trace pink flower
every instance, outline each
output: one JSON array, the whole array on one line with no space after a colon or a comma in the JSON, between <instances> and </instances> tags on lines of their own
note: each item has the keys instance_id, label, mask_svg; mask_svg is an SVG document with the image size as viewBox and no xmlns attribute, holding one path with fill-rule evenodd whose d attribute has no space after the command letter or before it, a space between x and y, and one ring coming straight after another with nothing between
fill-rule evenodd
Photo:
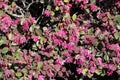
<instances>
[{"instance_id":1,"label":"pink flower","mask_svg":"<svg viewBox=\"0 0 120 80\"><path fill-rule=\"evenodd\" d=\"M118 75L120 75L120 70L117 71Z\"/></svg>"},{"instance_id":2,"label":"pink flower","mask_svg":"<svg viewBox=\"0 0 120 80\"><path fill-rule=\"evenodd\" d=\"M82 10L84 9L84 5L82 4L78 7Z\"/></svg>"},{"instance_id":3,"label":"pink flower","mask_svg":"<svg viewBox=\"0 0 120 80\"><path fill-rule=\"evenodd\" d=\"M49 77L53 77L54 75L52 71L50 70L48 74Z\"/></svg>"},{"instance_id":4,"label":"pink flower","mask_svg":"<svg viewBox=\"0 0 120 80\"><path fill-rule=\"evenodd\" d=\"M90 7L91 10L93 11L97 10L98 7L94 4L91 4Z\"/></svg>"},{"instance_id":5,"label":"pink flower","mask_svg":"<svg viewBox=\"0 0 120 80\"><path fill-rule=\"evenodd\" d=\"M96 64L92 61L90 61L89 64L90 67L94 67L95 65Z\"/></svg>"},{"instance_id":6,"label":"pink flower","mask_svg":"<svg viewBox=\"0 0 120 80\"><path fill-rule=\"evenodd\" d=\"M97 58L97 65L102 65L102 59L101 58Z\"/></svg>"},{"instance_id":7,"label":"pink flower","mask_svg":"<svg viewBox=\"0 0 120 80\"><path fill-rule=\"evenodd\" d=\"M56 31L56 35L60 37L65 37L66 33L67 32L62 29L60 29L57 33Z\"/></svg>"},{"instance_id":8,"label":"pink flower","mask_svg":"<svg viewBox=\"0 0 120 80\"><path fill-rule=\"evenodd\" d=\"M85 41L85 43L89 44L91 42L90 38L88 38L86 37L84 41Z\"/></svg>"},{"instance_id":9,"label":"pink flower","mask_svg":"<svg viewBox=\"0 0 120 80\"><path fill-rule=\"evenodd\" d=\"M28 31L29 27L28 21L25 21L23 26L22 27L24 31Z\"/></svg>"},{"instance_id":10,"label":"pink flower","mask_svg":"<svg viewBox=\"0 0 120 80\"><path fill-rule=\"evenodd\" d=\"M21 36L23 37L20 37L20 44L22 44L26 41L26 37L25 36Z\"/></svg>"},{"instance_id":11,"label":"pink flower","mask_svg":"<svg viewBox=\"0 0 120 80\"><path fill-rule=\"evenodd\" d=\"M88 2L88 0L83 0L83 4L87 4Z\"/></svg>"},{"instance_id":12,"label":"pink flower","mask_svg":"<svg viewBox=\"0 0 120 80\"><path fill-rule=\"evenodd\" d=\"M120 2L118 2L117 5L118 8L120 8Z\"/></svg>"},{"instance_id":13,"label":"pink flower","mask_svg":"<svg viewBox=\"0 0 120 80\"><path fill-rule=\"evenodd\" d=\"M56 62L57 64L62 65L62 59L57 59Z\"/></svg>"},{"instance_id":14,"label":"pink flower","mask_svg":"<svg viewBox=\"0 0 120 80\"><path fill-rule=\"evenodd\" d=\"M85 57L84 56L80 56L79 59L79 64L82 65L85 63Z\"/></svg>"},{"instance_id":15,"label":"pink flower","mask_svg":"<svg viewBox=\"0 0 120 80\"><path fill-rule=\"evenodd\" d=\"M78 42L79 40L80 39L76 36L71 35L69 38L69 41L72 42Z\"/></svg>"},{"instance_id":16,"label":"pink flower","mask_svg":"<svg viewBox=\"0 0 120 80\"><path fill-rule=\"evenodd\" d=\"M5 76L9 77L11 73L10 72L7 68L5 71Z\"/></svg>"},{"instance_id":17,"label":"pink flower","mask_svg":"<svg viewBox=\"0 0 120 80\"><path fill-rule=\"evenodd\" d=\"M14 42L19 45L20 44L19 37L20 36L14 36L13 41Z\"/></svg>"},{"instance_id":18,"label":"pink flower","mask_svg":"<svg viewBox=\"0 0 120 80\"><path fill-rule=\"evenodd\" d=\"M33 24L35 22L35 18L31 17L33 18L28 18L27 21L31 24Z\"/></svg>"},{"instance_id":19,"label":"pink flower","mask_svg":"<svg viewBox=\"0 0 120 80\"><path fill-rule=\"evenodd\" d=\"M4 24L2 24L0 28L2 30L0 31L7 32L8 32L8 26Z\"/></svg>"},{"instance_id":20,"label":"pink flower","mask_svg":"<svg viewBox=\"0 0 120 80\"><path fill-rule=\"evenodd\" d=\"M9 17L5 16L7 17L2 18L1 22L2 20L2 23L4 23L9 26L11 26L13 22L12 21Z\"/></svg>"},{"instance_id":21,"label":"pink flower","mask_svg":"<svg viewBox=\"0 0 120 80\"><path fill-rule=\"evenodd\" d=\"M45 34L47 34L47 36L50 32L50 29L46 29L48 30L45 30Z\"/></svg>"},{"instance_id":22,"label":"pink flower","mask_svg":"<svg viewBox=\"0 0 120 80\"><path fill-rule=\"evenodd\" d=\"M73 43L69 43L71 44L68 44L68 49L69 51L77 49L76 48L76 47Z\"/></svg>"},{"instance_id":23,"label":"pink flower","mask_svg":"<svg viewBox=\"0 0 120 80\"><path fill-rule=\"evenodd\" d=\"M108 69L107 74L108 76L112 75L113 71L109 70Z\"/></svg>"},{"instance_id":24,"label":"pink flower","mask_svg":"<svg viewBox=\"0 0 120 80\"><path fill-rule=\"evenodd\" d=\"M54 0L54 5L56 5L61 4L59 3L63 0Z\"/></svg>"},{"instance_id":25,"label":"pink flower","mask_svg":"<svg viewBox=\"0 0 120 80\"><path fill-rule=\"evenodd\" d=\"M57 45L59 44L59 46L62 42L62 40L61 39L57 39L55 35L53 35L52 38L52 42Z\"/></svg>"},{"instance_id":26,"label":"pink flower","mask_svg":"<svg viewBox=\"0 0 120 80\"><path fill-rule=\"evenodd\" d=\"M44 14L46 17L50 17L51 13L49 10L45 10L44 13Z\"/></svg>"},{"instance_id":27,"label":"pink flower","mask_svg":"<svg viewBox=\"0 0 120 80\"><path fill-rule=\"evenodd\" d=\"M90 72L93 73L94 73L94 72L96 69L96 67L90 67Z\"/></svg>"},{"instance_id":28,"label":"pink flower","mask_svg":"<svg viewBox=\"0 0 120 80\"><path fill-rule=\"evenodd\" d=\"M35 42L39 41L40 37L38 36L32 36L33 41Z\"/></svg>"},{"instance_id":29,"label":"pink flower","mask_svg":"<svg viewBox=\"0 0 120 80\"><path fill-rule=\"evenodd\" d=\"M43 76L41 74L38 79L39 80L45 80Z\"/></svg>"},{"instance_id":30,"label":"pink flower","mask_svg":"<svg viewBox=\"0 0 120 80\"><path fill-rule=\"evenodd\" d=\"M68 63L71 63L72 62L72 58L70 57L68 57L64 60Z\"/></svg>"},{"instance_id":31,"label":"pink flower","mask_svg":"<svg viewBox=\"0 0 120 80\"><path fill-rule=\"evenodd\" d=\"M2 5L2 7L6 7L8 5L4 2L1 2L0 5Z\"/></svg>"},{"instance_id":32,"label":"pink flower","mask_svg":"<svg viewBox=\"0 0 120 80\"><path fill-rule=\"evenodd\" d=\"M116 69L116 68L114 64L109 64L109 69L113 71L117 70Z\"/></svg>"},{"instance_id":33,"label":"pink flower","mask_svg":"<svg viewBox=\"0 0 120 80\"><path fill-rule=\"evenodd\" d=\"M90 52L90 51L85 49L83 54L84 54L85 57L91 59L92 57L91 53Z\"/></svg>"},{"instance_id":34,"label":"pink flower","mask_svg":"<svg viewBox=\"0 0 120 80\"><path fill-rule=\"evenodd\" d=\"M80 74L82 73L82 69L81 68L77 68L77 73Z\"/></svg>"},{"instance_id":35,"label":"pink flower","mask_svg":"<svg viewBox=\"0 0 120 80\"><path fill-rule=\"evenodd\" d=\"M97 18L100 18L101 15L100 10L97 14Z\"/></svg>"},{"instance_id":36,"label":"pink flower","mask_svg":"<svg viewBox=\"0 0 120 80\"><path fill-rule=\"evenodd\" d=\"M78 3L82 1L80 0L74 0Z\"/></svg>"},{"instance_id":37,"label":"pink flower","mask_svg":"<svg viewBox=\"0 0 120 80\"><path fill-rule=\"evenodd\" d=\"M62 43L62 48L65 49L68 47L68 44L65 42Z\"/></svg>"},{"instance_id":38,"label":"pink flower","mask_svg":"<svg viewBox=\"0 0 120 80\"><path fill-rule=\"evenodd\" d=\"M103 64L104 68L108 68L108 64L106 63Z\"/></svg>"},{"instance_id":39,"label":"pink flower","mask_svg":"<svg viewBox=\"0 0 120 80\"><path fill-rule=\"evenodd\" d=\"M28 80L32 80L32 75L29 75L27 79Z\"/></svg>"}]
</instances>

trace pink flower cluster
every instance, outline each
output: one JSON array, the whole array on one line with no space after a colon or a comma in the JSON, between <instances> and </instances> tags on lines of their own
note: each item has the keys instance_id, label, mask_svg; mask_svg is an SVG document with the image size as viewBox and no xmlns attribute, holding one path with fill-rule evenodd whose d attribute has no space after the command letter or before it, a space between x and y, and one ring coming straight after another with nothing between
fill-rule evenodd
<instances>
[{"instance_id":1,"label":"pink flower cluster","mask_svg":"<svg viewBox=\"0 0 120 80\"><path fill-rule=\"evenodd\" d=\"M119 0L94 0L96 1L88 0L51 0L42 3L43 0L39 0L40 2L31 3L27 0L25 0L25 3L19 0L14 1L14 0L8 1L10 0L4 0L0 2L0 59L0 80L39 80L67 80L71 79L71 78L75 80L80 79L80 76L86 76L90 78L94 78L96 74L99 76L112 76L115 72L115 76L120 76L120 37L120 12L119 7L120 9L120 4ZM26 13L26 5L30 5L30 9L36 12L32 7L39 9L43 3L44 3L44 12L41 14L35 13L37 14L33 15L29 9ZM38 6L33 6L33 4L42 4ZM19 13L23 13L23 17L19 16ZM37 15L39 17L31 17ZM25 15L30 12L30 15Z\"/></svg>"}]
</instances>

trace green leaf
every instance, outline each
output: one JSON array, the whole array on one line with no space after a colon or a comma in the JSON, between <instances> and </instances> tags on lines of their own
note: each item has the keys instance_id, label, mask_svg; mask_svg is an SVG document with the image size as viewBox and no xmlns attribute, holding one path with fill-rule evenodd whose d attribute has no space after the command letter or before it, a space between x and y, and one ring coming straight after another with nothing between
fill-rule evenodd
<instances>
[{"instance_id":1,"label":"green leaf","mask_svg":"<svg viewBox=\"0 0 120 80\"><path fill-rule=\"evenodd\" d=\"M111 14L109 13L108 12L107 16L110 20L111 18Z\"/></svg>"},{"instance_id":2,"label":"green leaf","mask_svg":"<svg viewBox=\"0 0 120 80\"><path fill-rule=\"evenodd\" d=\"M11 33L9 34L8 35L8 39L11 40L12 40L13 36L13 34Z\"/></svg>"},{"instance_id":3,"label":"green leaf","mask_svg":"<svg viewBox=\"0 0 120 80\"><path fill-rule=\"evenodd\" d=\"M101 73L101 71L97 69L96 68L95 73L98 75L102 74Z\"/></svg>"},{"instance_id":4,"label":"green leaf","mask_svg":"<svg viewBox=\"0 0 120 80\"><path fill-rule=\"evenodd\" d=\"M77 16L76 14L73 14L72 18L74 22L76 20Z\"/></svg>"},{"instance_id":5,"label":"green leaf","mask_svg":"<svg viewBox=\"0 0 120 80\"><path fill-rule=\"evenodd\" d=\"M26 73L27 75L28 71L26 68L24 68L22 69L23 73Z\"/></svg>"},{"instance_id":6,"label":"green leaf","mask_svg":"<svg viewBox=\"0 0 120 80\"><path fill-rule=\"evenodd\" d=\"M0 10L0 16L4 13L2 12L4 11Z\"/></svg>"},{"instance_id":7,"label":"green leaf","mask_svg":"<svg viewBox=\"0 0 120 80\"><path fill-rule=\"evenodd\" d=\"M91 28L89 29L88 30L88 34L91 35L93 34L93 29Z\"/></svg>"},{"instance_id":8,"label":"green leaf","mask_svg":"<svg viewBox=\"0 0 120 80\"><path fill-rule=\"evenodd\" d=\"M5 43L4 42L3 40L0 40L0 46Z\"/></svg>"},{"instance_id":9,"label":"green leaf","mask_svg":"<svg viewBox=\"0 0 120 80\"><path fill-rule=\"evenodd\" d=\"M18 53L20 52L15 52L11 54L13 55L15 59L20 59L22 56Z\"/></svg>"},{"instance_id":10,"label":"green leaf","mask_svg":"<svg viewBox=\"0 0 120 80\"><path fill-rule=\"evenodd\" d=\"M46 31L47 29L47 27L43 27L43 30Z\"/></svg>"},{"instance_id":11,"label":"green leaf","mask_svg":"<svg viewBox=\"0 0 120 80\"><path fill-rule=\"evenodd\" d=\"M22 75L22 73L21 72L17 72L15 75L18 77L21 77Z\"/></svg>"},{"instance_id":12,"label":"green leaf","mask_svg":"<svg viewBox=\"0 0 120 80\"><path fill-rule=\"evenodd\" d=\"M51 10L51 5L48 5L47 8L49 10Z\"/></svg>"},{"instance_id":13,"label":"green leaf","mask_svg":"<svg viewBox=\"0 0 120 80\"><path fill-rule=\"evenodd\" d=\"M68 3L70 1L68 0L64 0L65 3Z\"/></svg>"},{"instance_id":14,"label":"green leaf","mask_svg":"<svg viewBox=\"0 0 120 80\"><path fill-rule=\"evenodd\" d=\"M115 39L119 39L120 35L120 34L116 32L115 34L114 32L114 35Z\"/></svg>"},{"instance_id":15,"label":"green leaf","mask_svg":"<svg viewBox=\"0 0 120 80\"><path fill-rule=\"evenodd\" d=\"M97 52L96 55L96 57L98 57L102 56L103 53L101 52Z\"/></svg>"},{"instance_id":16,"label":"green leaf","mask_svg":"<svg viewBox=\"0 0 120 80\"><path fill-rule=\"evenodd\" d=\"M57 5L55 8L56 12L57 11L60 9Z\"/></svg>"},{"instance_id":17,"label":"green leaf","mask_svg":"<svg viewBox=\"0 0 120 80\"><path fill-rule=\"evenodd\" d=\"M101 74L102 77L104 77L106 73L106 71L104 69Z\"/></svg>"},{"instance_id":18,"label":"green leaf","mask_svg":"<svg viewBox=\"0 0 120 80\"><path fill-rule=\"evenodd\" d=\"M40 69L42 66L42 62L38 62L37 65L37 69Z\"/></svg>"},{"instance_id":19,"label":"green leaf","mask_svg":"<svg viewBox=\"0 0 120 80\"><path fill-rule=\"evenodd\" d=\"M0 79L4 77L4 76L3 72L0 72Z\"/></svg>"},{"instance_id":20,"label":"green leaf","mask_svg":"<svg viewBox=\"0 0 120 80\"><path fill-rule=\"evenodd\" d=\"M13 7L17 4L13 1L11 5Z\"/></svg>"},{"instance_id":21,"label":"green leaf","mask_svg":"<svg viewBox=\"0 0 120 80\"><path fill-rule=\"evenodd\" d=\"M6 39L6 37L4 36L2 36L1 40L5 41Z\"/></svg>"},{"instance_id":22,"label":"green leaf","mask_svg":"<svg viewBox=\"0 0 120 80\"><path fill-rule=\"evenodd\" d=\"M94 50L94 47L91 47L91 52L94 52L95 48Z\"/></svg>"},{"instance_id":23,"label":"green leaf","mask_svg":"<svg viewBox=\"0 0 120 80\"><path fill-rule=\"evenodd\" d=\"M114 18L115 23L116 22L120 22L120 15L116 15Z\"/></svg>"},{"instance_id":24,"label":"green leaf","mask_svg":"<svg viewBox=\"0 0 120 80\"><path fill-rule=\"evenodd\" d=\"M100 42L95 42L97 43L93 44L96 48L97 47L99 43Z\"/></svg>"},{"instance_id":25,"label":"green leaf","mask_svg":"<svg viewBox=\"0 0 120 80\"><path fill-rule=\"evenodd\" d=\"M83 35L86 33L84 31L79 31L81 32L78 34Z\"/></svg>"},{"instance_id":26,"label":"green leaf","mask_svg":"<svg viewBox=\"0 0 120 80\"><path fill-rule=\"evenodd\" d=\"M42 31L40 29L36 29L36 31L37 35L41 35L42 33Z\"/></svg>"},{"instance_id":27,"label":"green leaf","mask_svg":"<svg viewBox=\"0 0 120 80\"><path fill-rule=\"evenodd\" d=\"M68 13L66 13L64 17L65 18L70 19L70 14Z\"/></svg>"},{"instance_id":28,"label":"green leaf","mask_svg":"<svg viewBox=\"0 0 120 80\"><path fill-rule=\"evenodd\" d=\"M102 73L101 76L104 77L105 75L106 74Z\"/></svg>"},{"instance_id":29,"label":"green leaf","mask_svg":"<svg viewBox=\"0 0 120 80\"><path fill-rule=\"evenodd\" d=\"M120 24L117 24L116 26L119 31L120 29Z\"/></svg>"},{"instance_id":30,"label":"green leaf","mask_svg":"<svg viewBox=\"0 0 120 80\"><path fill-rule=\"evenodd\" d=\"M100 40L103 40L104 39L104 35L102 34L100 34L99 37Z\"/></svg>"},{"instance_id":31,"label":"green leaf","mask_svg":"<svg viewBox=\"0 0 120 80\"><path fill-rule=\"evenodd\" d=\"M21 24L22 26L25 20L25 18L22 18L21 20Z\"/></svg>"},{"instance_id":32,"label":"green leaf","mask_svg":"<svg viewBox=\"0 0 120 80\"><path fill-rule=\"evenodd\" d=\"M104 59L105 61L109 61L109 57L106 53L106 55L104 55Z\"/></svg>"},{"instance_id":33,"label":"green leaf","mask_svg":"<svg viewBox=\"0 0 120 80\"><path fill-rule=\"evenodd\" d=\"M37 50L37 45L35 44L33 44L32 47L33 50Z\"/></svg>"},{"instance_id":34,"label":"green leaf","mask_svg":"<svg viewBox=\"0 0 120 80\"><path fill-rule=\"evenodd\" d=\"M8 47L5 47L2 49L2 53L5 54L8 52Z\"/></svg>"},{"instance_id":35,"label":"green leaf","mask_svg":"<svg viewBox=\"0 0 120 80\"><path fill-rule=\"evenodd\" d=\"M44 0L40 0L41 3L44 3Z\"/></svg>"},{"instance_id":36,"label":"green leaf","mask_svg":"<svg viewBox=\"0 0 120 80\"><path fill-rule=\"evenodd\" d=\"M43 44L44 40L44 38L42 36L40 39L40 44Z\"/></svg>"},{"instance_id":37,"label":"green leaf","mask_svg":"<svg viewBox=\"0 0 120 80\"><path fill-rule=\"evenodd\" d=\"M54 16L55 14L55 12L51 11L51 15ZM53 20L54 22L54 19Z\"/></svg>"}]
</instances>

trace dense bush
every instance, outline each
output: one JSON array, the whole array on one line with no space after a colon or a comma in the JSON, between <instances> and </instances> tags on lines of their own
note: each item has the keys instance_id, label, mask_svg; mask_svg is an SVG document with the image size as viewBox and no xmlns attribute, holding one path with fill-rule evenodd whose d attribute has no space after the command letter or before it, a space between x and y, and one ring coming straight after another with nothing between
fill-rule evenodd
<instances>
[{"instance_id":1,"label":"dense bush","mask_svg":"<svg viewBox=\"0 0 120 80\"><path fill-rule=\"evenodd\" d=\"M120 0L4 0L0 2L0 79L9 80L67 80L77 80L85 77L94 78L102 76L109 76L113 75L120 76Z\"/></svg>"}]
</instances>

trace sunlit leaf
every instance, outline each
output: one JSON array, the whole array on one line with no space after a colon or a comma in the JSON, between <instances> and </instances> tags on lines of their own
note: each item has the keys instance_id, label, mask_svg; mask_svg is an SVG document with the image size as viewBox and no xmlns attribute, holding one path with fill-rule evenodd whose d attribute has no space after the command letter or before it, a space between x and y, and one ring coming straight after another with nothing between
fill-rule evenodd
<instances>
[{"instance_id":1,"label":"sunlit leaf","mask_svg":"<svg viewBox=\"0 0 120 80\"><path fill-rule=\"evenodd\" d=\"M9 47L5 47L2 49L2 53L5 54L7 53L9 49L7 48Z\"/></svg>"},{"instance_id":2,"label":"sunlit leaf","mask_svg":"<svg viewBox=\"0 0 120 80\"><path fill-rule=\"evenodd\" d=\"M83 69L82 72L83 75L87 75L86 74L88 70L89 69Z\"/></svg>"},{"instance_id":3,"label":"sunlit leaf","mask_svg":"<svg viewBox=\"0 0 120 80\"><path fill-rule=\"evenodd\" d=\"M42 36L40 39L40 44L43 44L44 40L44 38Z\"/></svg>"},{"instance_id":4,"label":"sunlit leaf","mask_svg":"<svg viewBox=\"0 0 120 80\"><path fill-rule=\"evenodd\" d=\"M13 1L11 5L13 7L17 4Z\"/></svg>"},{"instance_id":5,"label":"sunlit leaf","mask_svg":"<svg viewBox=\"0 0 120 80\"><path fill-rule=\"evenodd\" d=\"M51 10L51 6L49 4L47 7L48 10Z\"/></svg>"},{"instance_id":6,"label":"sunlit leaf","mask_svg":"<svg viewBox=\"0 0 120 80\"><path fill-rule=\"evenodd\" d=\"M116 38L117 40L120 36L120 34L116 32L117 33L114 33L115 40Z\"/></svg>"},{"instance_id":7,"label":"sunlit leaf","mask_svg":"<svg viewBox=\"0 0 120 80\"><path fill-rule=\"evenodd\" d=\"M11 33L9 34L8 35L8 39L11 40L12 40L13 36L13 34Z\"/></svg>"},{"instance_id":8,"label":"sunlit leaf","mask_svg":"<svg viewBox=\"0 0 120 80\"><path fill-rule=\"evenodd\" d=\"M57 7L56 5L55 10L58 11L59 9L58 5Z\"/></svg>"},{"instance_id":9,"label":"sunlit leaf","mask_svg":"<svg viewBox=\"0 0 120 80\"><path fill-rule=\"evenodd\" d=\"M0 72L0 79L4 77L4 76L3 72Z\"/></svg>"},{"instance_id":10,"label":"sunlit leaf","mask_svg":"<svg viewBox=\"0 0 120 80\"><path fill-rule=\"evenodd\" d=\"M40 0L41 3L44 3L44 0Z\"/></svg>"},{"instance_id":11,"label":"sunlit leaf","mask_svg":"<svg viewBox=\"0 0 120 80\"><path fill-rule=\"evenodd\" d=\"M120 29L120 24L117 24L116 26L119 31Z\"/></svg>"},{"instance_id":12,"label":"sunlit leaf","mask_svg":"<svg viewBox=\"0 0 120 80\"><path fill-rule=\"evenodd\" d=\"M20 72L18 72L14 74L18 77L21 77L22 75L22 73Z\"/></svg>"},{"instance_id":13,"label":"sunlit leaf","mask_svg":"<svg viewBox=\"0 0 120 80\"><path fill-rule=\"evenodd\" d=\"M5 43L4 42L3 40L0 40L0 46Z\"/></svg>"},{"instance_id":14,"label":"sunlit leaf","mask_svg":"<svg viewBox=\"0 0 120 80\"><path fill-rule=\"evenodd\" d=\"M68 3L70 1L68 0L64 0L65 3Z\"/></svg>"},{"instance_id":15,"label":"sunlit leaf","mask_svg":"<svg viewBox=\"0 0 120 80\"><path fill-rule=\"evenodd\" d=\"M93 34L93 29L91 28L89 29L88 30L88 34L91 35Z\"/></svg>"},{"instance_id":16,"label":"sunlit leaf","mask_svg":"<svg viewBox=\"0 0 120 80\"><path fill-rule=\"evenodd\" d=\"M109 61L109 57L106 53L106 55L104 55L104 59L105 61Z\"/></svg>"},{"instance_id":17,"label":"sunlit leaf","mask_svg":"<svg viewBox=\"0 0 120 80\"><path fill-rule=\"evenodd\" d=\"M15 53L12 53L15 59L20 59L22 56L17 52L13 52Z\"/></svg>"},{"instance_id":18,"label":"sunlit leaf","mask_svg":"<svg viewBox=\"0 0 120 80\"><path fill-rule=\"evenodd\" d=\"M37 65L37 69L40 69L42 66L42 62L38 62Z\"/></svg>"},{"instance_id":19,"label":"sunlit leaf","mask_svg":"<svg viewBox=\"0 0 120 80\"><path fill-rule=\"evenodd\" d=\"M116 22L120 22L120 15L115 15L114 20Z\"/></svg>"},{"instance_id":20,"label":"sunlit leaf","mask_svg":"<svg viewBox=\"0 0 120 80\"><path fill-rule=\"evenodd\" d=\"M74 22L76 20L77 16L76 14L73 14L72 19Z\"/></svg>"},{"instance_id":21,"label":"sunlit leaf","mask_svg":"<svg viewBox=\"0 0 120 80\"><path fill-rule=\"evenodd\" d=\"M84 31L79 31L81 32L78 34L83 35L86 33Z\"/></svg>"}]
</instances>

